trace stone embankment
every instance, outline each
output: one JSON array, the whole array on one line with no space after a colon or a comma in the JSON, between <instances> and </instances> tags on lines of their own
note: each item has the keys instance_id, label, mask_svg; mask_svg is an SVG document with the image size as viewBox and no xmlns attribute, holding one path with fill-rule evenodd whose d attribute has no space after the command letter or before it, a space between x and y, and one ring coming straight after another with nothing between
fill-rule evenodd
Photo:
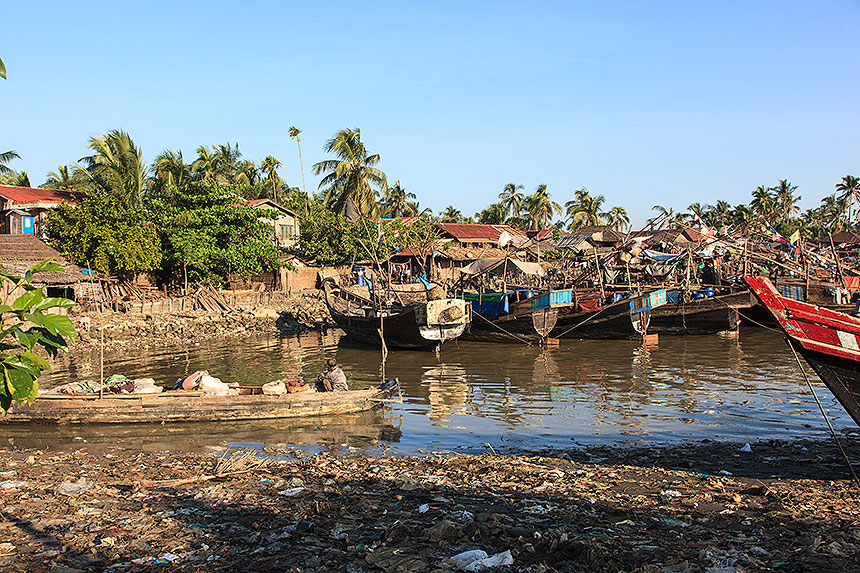
<instances>
[{"instance_id":1,"label":"stone embankment","mask_svg":"<svg viewBox=\"0 0 860 573\"><path fill-rule=\"evenodd\" d=\"M146 346L194 344L215 338L242 337L255 334L297 333L319 328L332 322L324 302L322 293L318 291L305 291L292 297L273 298L268 304L238 305L230 312L213 312L198 310L186 310L177 312L127 313L110 311L71 315L79 336L72 349L89 347L100 343L103 334L105 345L116 346L127 345Z\"/></svg>"}]
</instances>

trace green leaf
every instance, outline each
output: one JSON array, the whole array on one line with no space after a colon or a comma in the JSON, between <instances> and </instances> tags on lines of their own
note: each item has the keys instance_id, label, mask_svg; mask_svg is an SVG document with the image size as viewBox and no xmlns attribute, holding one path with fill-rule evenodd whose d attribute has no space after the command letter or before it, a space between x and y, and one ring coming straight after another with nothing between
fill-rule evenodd
<instances>
[{"instance_id":1,"label":"green leaf","mask_svg":"<svg viewBox=\"0 0 860 573\"><path fill-rule=\"evenodd\" d=\"M40 375L42 371L50 371L51 368L48 362L42 357L32 352L22 352L19 356L22 362L27 361L34 367L40 369Z\"/></svg>"},{"instance_id":2,"label":"green leaf","mask_svg":"<svg viewBox=\"0 0 860 573\"><path fill-rule=\"evenodd\" d=\"M33 266L28 271L31 275L39 272L44 272L48 271L55 272L62 272L63 268L59 264L55 262L53 258L47 258Z\"/></svg>"},{"instance_id":3,"label":"green leaf","mask_svg":"<svg viewBox=\"0 0 860 573\"><path fill-rule=\"evenodd\" d=\"M9 395L3 392L0 392L0 408L3 412L5 416L9 409L11 407L12 401L11 395Z\"/></svg>"},{"instance_id":4,"label":"green leaf","mask_svg":"<svg viewBox=\"0 0 860 573\"><path fill-rule=\"evenodd\" d=\"M36 289L26 292L13 301L12 308L17 311L28 310L35 304L43 300L43 295L41 289Z\"/></svg>"},{"instance_id":5,"label":"green leaf","mask_svg":"<svg viewBox=\"0 0 860 573\"><path fill-rule=\"evenodd\" d=\"M48 298L45 298L43 301L32 307L32 311L42 311L51 308L69 308L75 305L76 303L70 299L55 297ZM2 312L2 308L0 308L0 312Z\"/></svg>"},{"instance_id":6,"label":"green leaf","mask_svg":"<svg viewBox=\"0 0 860 573\"><path fill-rule=\"evenodd\" d=\"M36 380L31 371L17 368L4 362L3 366L7 389L11 394L14 401L21 402L27 400L33 391L33 385Z\"/></svg>"},{"instance_id":7,"label":"green leaf","mask_svg":"<svg viewBox=\"0 0 860 573\"><path fill-rule=\"evenodd\" d=\"M76 334L73 322L67 316L51 314L25 313L24 317L28 320L47 329L51 334L61 336L67 338L72 341L74 341Z\"/></svg>"},{"instance_id":8,"label":"green leaf","mask_svg":"<svg viewBox=\"0 0 860 573\"><path fill-rule=\"evenodd\" d=\"M43 337L41 333L38 329L32 328L25 331L18 331L15 333L20 345L28 349L32 349L35 344Z\"/></svg>"}]
</instances>

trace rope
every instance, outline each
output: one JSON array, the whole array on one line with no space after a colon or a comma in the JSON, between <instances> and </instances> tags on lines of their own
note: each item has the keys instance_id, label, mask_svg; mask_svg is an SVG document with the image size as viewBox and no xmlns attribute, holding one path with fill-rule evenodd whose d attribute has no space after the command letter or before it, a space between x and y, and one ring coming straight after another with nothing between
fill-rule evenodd
<instances>
[{"instance_id":1,"label":"rope","mask_svg":"<svg viewBox=\"0 0 860 573\"><path fill-rule=\"evenodd\" d=\"M860 482L851 462L840 441L814 389L800 361L796 350L790 338L786 338L803 376L830 430L831 435L839 448L850 471L856 485L860 488Z\"/></svg>"},{"instance_id":2,"label":"rope","mask_svg":"<svg viewBox=\"0 0 860 573\"><path fill-rule=\"evenodd\" d=\"M531 347L532 343L525 339L520 337L515 334L504 329L488 319L479 313L473 311L473 315L476 315L504 333L516 339L521 341Z\"/></svg>"},{"instance_id":3,"label":"rope","mask_svg":"<svg viewBox=\"0 0 860 573\"><path fill-rule=\"evenodd\" d=\"M756 325L769 330L777 332L784 332L780 329L774 328L761 323L756 321L745 315L738 310L738 314L742 317Z\"/></svg>"}]
</instances>

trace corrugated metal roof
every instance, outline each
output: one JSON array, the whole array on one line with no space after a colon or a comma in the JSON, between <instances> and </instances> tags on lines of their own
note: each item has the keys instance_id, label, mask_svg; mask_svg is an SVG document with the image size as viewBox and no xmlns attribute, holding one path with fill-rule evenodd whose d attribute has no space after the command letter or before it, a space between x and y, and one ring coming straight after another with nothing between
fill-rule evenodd
<instances>
[{"instance_id":1,"label":"corrugated metal roof","mask_svg":"<svg viewBox=\"0 0 860 573\"><path fill-rule=\"evenodd\" d=\"M499 238L503 232L507 232L513 239L515 244L520 244L529 240L525 233L508 225L471 224L461 223L437 223L437 227L460 241L483 241L498 242Z\"/></svg>"},{"instance_id":2,"label":"corrugated metal roof","mask_svg":"<svg viewBox=\"0 0 860 573\"><path fill-rule=\"evenodd\" d=\"M4 197L11 201L18 203L51 202L68 202L73 203L84 195L82 193L56 189L48 189L0 185L0 196Z\"/></svg>"}]
</instances>

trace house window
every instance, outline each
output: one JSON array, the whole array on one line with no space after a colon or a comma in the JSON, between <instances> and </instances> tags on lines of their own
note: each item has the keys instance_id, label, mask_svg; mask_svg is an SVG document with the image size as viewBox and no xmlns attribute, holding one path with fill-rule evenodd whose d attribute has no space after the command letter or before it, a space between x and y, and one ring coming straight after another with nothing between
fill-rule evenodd
<instances>
[{"instance_id":1,"label":"house window","mask_svg":"<svg viewBox=\"0 0 860 573\"><path fill-rule=\"evenodd\" d=\"M281 240L285 240L288 238L289 226L287 225L279 225L279 239Z\"/></svg>"},{"instance_id":2,"label":"house window","mask_svg":"<svg viewBox=\"0 0 860 573\"><path fill-rule=\"evenodd\" d=\"M286 225L286 227L287 237L291 239L295 237L294 226L295 225Z\"/></svg>"}]
</instances>

